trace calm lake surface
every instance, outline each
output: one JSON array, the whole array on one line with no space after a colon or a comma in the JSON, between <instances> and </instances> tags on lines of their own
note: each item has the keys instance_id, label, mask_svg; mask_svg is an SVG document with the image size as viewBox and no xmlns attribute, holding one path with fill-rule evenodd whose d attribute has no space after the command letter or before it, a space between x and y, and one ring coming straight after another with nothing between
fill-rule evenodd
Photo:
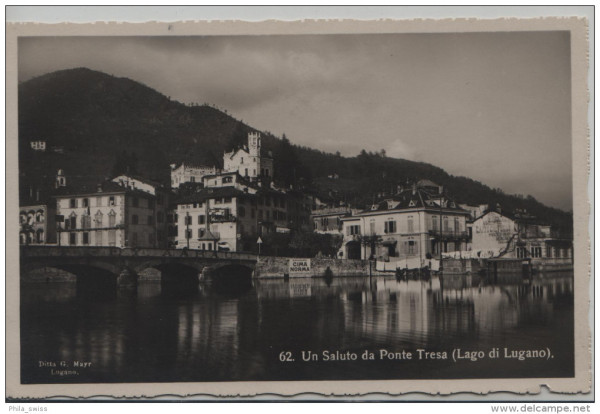
<instances>
[{"instance_id":1,"label":"calm lake surface","mask_svg":"<svg viewBox=\"0 0 600 414\"><path fill-rule=\"evenodd\" d=\"M140 282L137 294L125 291L89 292L78 290L75 283L21 283L21 367L23 383L154 382L194 381L402 379L560 377L573 377L573 273L537 275L532 281L523 281L519 275L501 277L493 285L476 276L445 275L443 286L437 278L427 281L398 281L393 277L367 277L324 279L256 280L250 289L242 293L222 291L213 286L201 285L196 289L167 289L158 282ZM544 351L545 358L507 358L517 350ZM469 358L473 351L482 351L486 356ZM495 347L500 356L489 357ZM385 350L396 357L391 359L380 350ZM344 355L351 359L353 353L357 360L341 360Z\"/></svg>"}]
</instances>

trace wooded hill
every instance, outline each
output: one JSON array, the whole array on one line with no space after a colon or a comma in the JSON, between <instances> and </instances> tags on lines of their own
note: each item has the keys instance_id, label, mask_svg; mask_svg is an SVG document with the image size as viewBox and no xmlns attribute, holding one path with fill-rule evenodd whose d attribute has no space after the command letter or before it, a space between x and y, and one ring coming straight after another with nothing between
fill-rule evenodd
<instances>
[{"instance_id":1,"label":"wooded hill","mask_svg":"<svg viewBox=\"0 0 600 414\"><path fill-rule=\"evenodd\" d=\"M98 182L125 170L168 184L170 180L170 164L189 161L222 167L222 153L246 142L247 133L258 131L207 103L188 105L175 101L138 82L83 68L53 72L19 84L19 168L21 199L26 198L31 188L52 188L57 169L64 169L70 185L84 186L92 190ZM503 210L525 209L540 220L570 233L572 226L572 214L542 204L530 196L523 198L509 195L468 178L452 176L440 168L425 163L387 157L384 153L370 153L363 151L355 157L346 157L294 145L285 137L278 138L262 130L264 149L272 152L275 159L275 173L280 184L291 185L331 198L335 202L344 201L358 207L370 205L378 194L419 179L428 179L442 185L457 201L472 204L501 205ZM32 151L30 141L45 140L48 148L45 152Z\"/></svg>"}]
</instances>

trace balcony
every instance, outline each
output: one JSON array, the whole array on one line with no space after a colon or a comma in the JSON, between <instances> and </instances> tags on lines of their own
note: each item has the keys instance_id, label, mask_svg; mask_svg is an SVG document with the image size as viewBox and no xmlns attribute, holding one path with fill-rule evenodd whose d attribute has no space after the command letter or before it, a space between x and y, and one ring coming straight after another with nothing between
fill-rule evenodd
<instances>
[{"instance_id":1,"label":"balcony","mask_svg":"<svg viewBox=\"0 0 600 414\"><path fill-rule=\"evenodd\" d=\"M441 238L444 239L456 239L454 240L468 239L469 235L468 231L464 231L446 230L441 231L439 230L429 230L428 233L431 236L437 239Z\"/></svg>"}]
</instances>

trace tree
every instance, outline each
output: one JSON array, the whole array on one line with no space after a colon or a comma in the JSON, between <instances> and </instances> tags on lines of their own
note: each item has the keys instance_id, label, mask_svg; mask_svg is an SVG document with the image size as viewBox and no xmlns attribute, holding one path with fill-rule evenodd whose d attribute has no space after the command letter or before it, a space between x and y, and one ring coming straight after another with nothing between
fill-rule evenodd
<instances>
[{"instance_id":1,"label":"tree","mask_svg":"<svg viewBox=\"0 0 600 414\"><path fill-rule=\"evenodd\" d=\"M134 175L138 173L138 160L137 155L133 152L122 151L120 154L118 154L112 168L111 173L113 177L123 174L132 174Z\"/></svg>"}]
</instances>

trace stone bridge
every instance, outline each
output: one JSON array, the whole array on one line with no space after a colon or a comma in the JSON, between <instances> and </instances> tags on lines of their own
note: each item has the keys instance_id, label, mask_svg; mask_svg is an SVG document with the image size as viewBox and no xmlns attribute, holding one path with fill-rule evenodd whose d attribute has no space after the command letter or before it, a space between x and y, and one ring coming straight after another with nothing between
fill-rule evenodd
<instances>
[{"instance_id":1,"label":"stone bridge","mask_svg":"<svg viewBox=\"0 0 600 414\"><path fill-rule=\"evenodd\" d=\"M77 276L78 283L84 280L111 283L115 283L120 287L136 287L139 273L146 269L153 268L161 271L161 282L181 282L196 283L200 280L214 281L220 278L234 274L250 281L257 261L256 255L241 253L178 249L125 248L109 247L69 247L47 246L22 246L20 252L20 274L26 274L36 269L49 267L64 270Z\"/></svg>"}]
</instances>

